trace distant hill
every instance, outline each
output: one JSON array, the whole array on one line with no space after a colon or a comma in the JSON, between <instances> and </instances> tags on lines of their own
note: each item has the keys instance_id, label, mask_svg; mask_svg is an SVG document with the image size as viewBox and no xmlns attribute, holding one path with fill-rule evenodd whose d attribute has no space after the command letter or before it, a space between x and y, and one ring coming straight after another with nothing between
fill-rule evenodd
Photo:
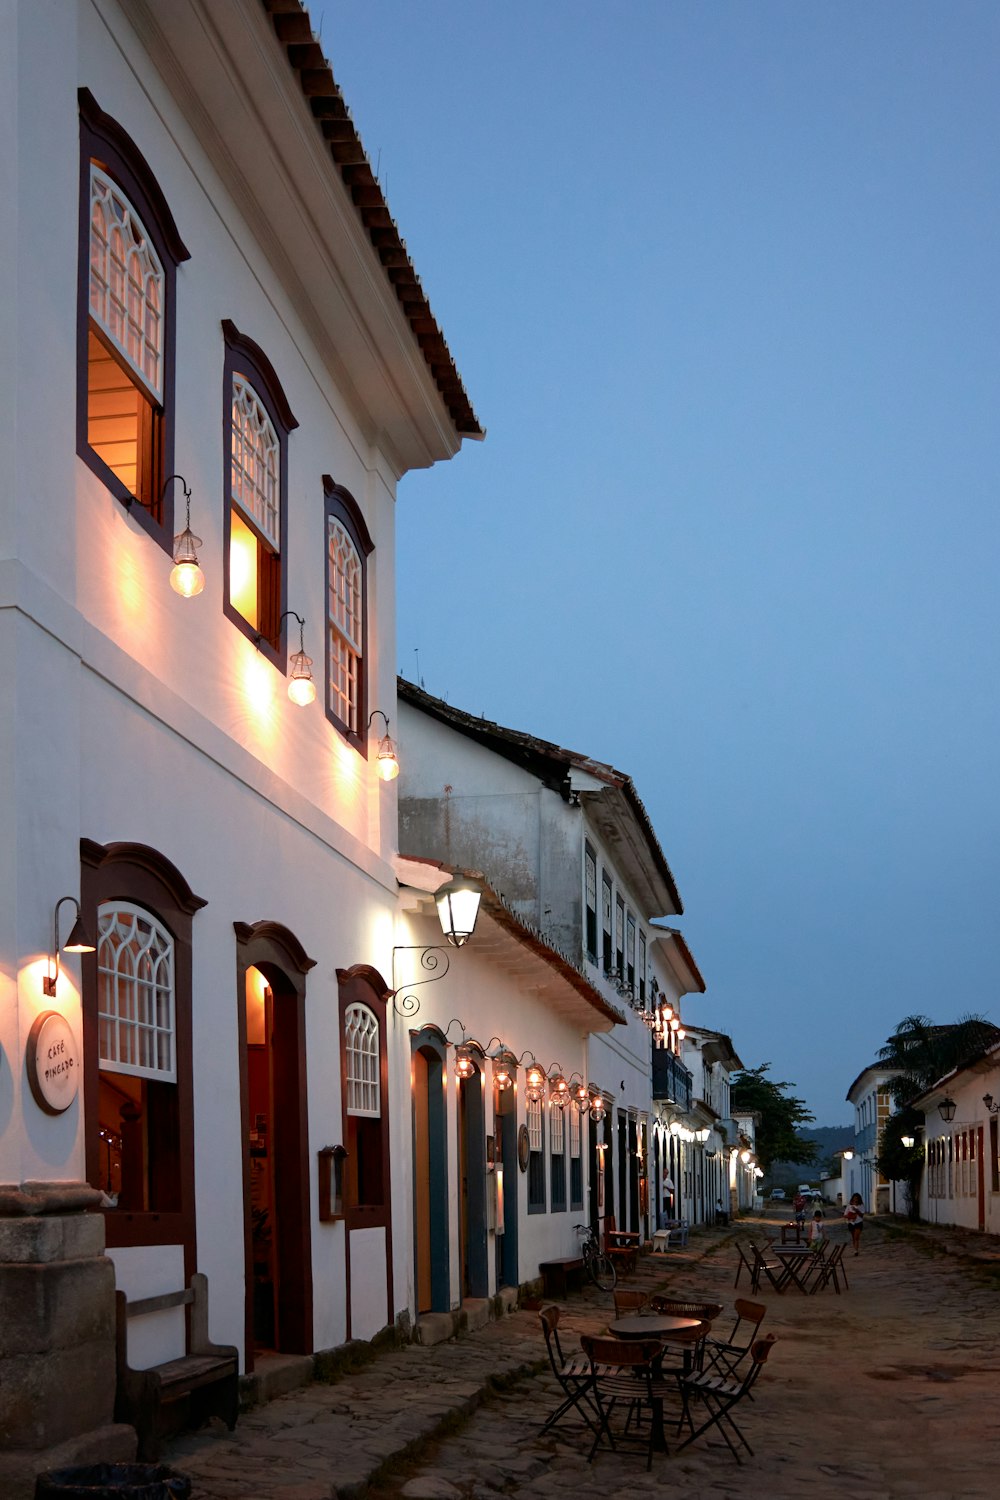
<instances>
[{"instance_id":1,"label":"distant hill","mask_svg":"<svg viewBox=\"0 0 1000 1500\"><path fill-rule=\"evenodd\" d=\"M801 1182L818 1183L823 1176L829 1175L829 1168L834 1151L852 1146L854 1138L854 1125L806 1128L800 1132L803 1137L815 1142L817 1146L816 1160L808 1165L784 1162L773 1163L771 1181L772 1186L795 1187Z\"/></svg>"}]
</instances>

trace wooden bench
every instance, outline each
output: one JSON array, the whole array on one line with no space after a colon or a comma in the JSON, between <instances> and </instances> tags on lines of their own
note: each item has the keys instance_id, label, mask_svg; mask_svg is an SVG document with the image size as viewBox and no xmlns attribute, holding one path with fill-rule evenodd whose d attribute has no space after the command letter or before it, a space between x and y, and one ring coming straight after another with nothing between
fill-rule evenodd
<instances>
[{"instance_id":1,"label":"wooden bench","mask_svg":"<svg viewBox=\"0 0 1000 1500\"><path fill-rule=\"evenodd\" d=\"M239 1406L237 1348L213 1344L208 1335L207 1277L195 1272L187 1289L130 1301L121 1290L116 1293L117 1314L116 1333L117 1373L115 1421L135 1426L138 1437L138 1459L154 1463L159 1457L164 1435L185 1425L199 1426L213 1416L220 1416L232 1431L236 1424ZM132 1318L180 1307L188 1308L187 1354L148 1369L134 1370L128 1364L127 1324Z\"/></svg>"},{"instance_id":2,"label":"wooden bench","mask_svg":"<svg viewBox=\"0 0 1000 1500\"><path fill-rule=\"evenodd\" d=\"M582 1282L583 1262L582 1258L565 1257L540 1263L539 1269L543 1278L544 1294L546 1298L563 1299L568 1295L570 1276Z\"/></svg>"}]
</instances>

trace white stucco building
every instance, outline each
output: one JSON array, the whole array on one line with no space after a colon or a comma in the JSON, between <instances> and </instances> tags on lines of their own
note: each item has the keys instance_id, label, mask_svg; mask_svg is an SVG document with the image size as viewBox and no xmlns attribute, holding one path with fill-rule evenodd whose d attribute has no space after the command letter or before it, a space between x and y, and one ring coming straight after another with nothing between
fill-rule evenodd
<instances>
[{"instance_id":1,"label":"white stucco building","mask_svg":"<svg viewBox=\"0 0 1000 1500\"><path fill-rule=\"evenodd\" d=\"M447 459L481 431L324 56L301 6L246 0L11 0L0 9L0 107L8 143L0 252L4 271L0 419L8 480L0 500L0 670L7 709L0 758L4 902L0 911L0 1179L42 1215L53 1182L96 1188L117 1284L135 1299L182 1287L196 1268L208 1274L214 1337L238 1346L243 1370L261 1348L301 1354L373 1334L407 1308L411 1245L393 1231L393 1193L409 1194L410 1119L391 1092L387 1015L397 914L395 786L378 777L374 750L394 713L395 486L406 471ZM37 1072L38 1018L53 1010L62 1020L73 1085L48 1099ZM148 1364L184 1346L181 1310L139 1320L129 1357ZM95 951L62 957L54 980L53 911L61 901L61 941L79 912ZM348 1151L340 1199L324 1204L322 1148ZM170 579L178 533L198 556ZM374 1067L367 1090L352 1069Z\"/></svg>"},{"instance_id":2,"label":"white stucco building","mask_svg":"<svg viewBox=\"0 0 1000 1500\"><path fill-rule=\"evenodd\" d=\"M669 1010L664 1048L674 1060L687 1106L691 1079L680 1058L681 996L704 988L693 959L677 932L658 930L654 920L679 914L682 905L670 870L634 785L624 773L551 743L470 715L401 680L398 685L402 771L400 781L400 848L405 855L481 870L509 908L539 932L620 1015L617 1025L581 1030L575 1067L603 1105L603 1119L590 1120L586 1148L587 1217L595 1227L612 1214L618 1227L648 1238L663 1216L678 1216L683 1188L675 1184L672 1212L664 1209L664 1187L673 1148L664 1111L654 1105L651 1083L651 1021ZM545 1214L551 1197L540 1174L532 1211ZM570 1219L559 1229L564 1256L576 1243ZM535 1053L545 1069L553 1059L568 1071L565 1054L549 1059ZM519 1269L522 1280L534 1273L526 1260Z\"/></svg>"},{"instance_id":3,"label":"white stucco building","mask_svg":"<svg viewBox=\"0 0 1000 1500\"><path fill-rule=\"evenodd\" d=\"M909 1102L914 1110L922 1111L925 1123L921 1134L924 1153L924 1169L920 1187L919 1214L925 1221L959 1226L995 1234L1000 1233L1000 1142L997 1123L1000 1116L1000 1042L984 1049Z\"/></svg>"},{"instance_id":4,"label":"white stucco building","mask_svg":"<svg viewBox=\"0 0 1000 1500\"><path fill-rule=\"evenodd\" d=\"M852 1159L843 1163L843 1197L845 1205L856 1191L860 1193L867 1213L891 1212L894 1202L890 1183L878 1170L876 1163L880 1134L893 1110L893 1104L887 1086L894 1073L893 1069L874 1064L864 1068L848 1088L846 1099L854 1107L855 1123L854 1153Z\"/></svg>"}]
</instances>

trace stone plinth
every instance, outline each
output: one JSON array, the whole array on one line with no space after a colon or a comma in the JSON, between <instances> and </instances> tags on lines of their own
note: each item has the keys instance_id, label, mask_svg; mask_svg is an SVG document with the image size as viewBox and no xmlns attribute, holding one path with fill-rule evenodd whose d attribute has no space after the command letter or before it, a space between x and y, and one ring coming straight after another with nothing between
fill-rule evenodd
<instances>
[{"instance_id":1,"label":"stone plinth","mask_svg":"<svg viewBox=\"0 0 1000 1500\"><path fill-rule=\"evenodd\" d=\"M104 1254L104 1224L101 1216L84 1211L97 1206L100 1194L81 1183L0 1185L0 1493L8 1500L31 1500L36 1473L68 1464L128 1460L136 1454L135 1430L113 1423L115 1391L115 1282L113 1265Z\"/></svg>"}]
</instances>

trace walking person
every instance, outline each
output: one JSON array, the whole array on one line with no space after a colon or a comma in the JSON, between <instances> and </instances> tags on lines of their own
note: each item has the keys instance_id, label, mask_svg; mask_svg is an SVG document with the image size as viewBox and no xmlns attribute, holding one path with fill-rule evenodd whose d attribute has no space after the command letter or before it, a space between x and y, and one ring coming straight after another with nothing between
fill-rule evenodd
<instances>
[{"instance_id":1,"label":"walking person","mask_svg":"<svg viewBox=\"0 0 1000 1500\"><path fill-rule=\"evenodd\" d=\"M822 1210L817 1208L809 1225L807 1238L810 1249L818 1254L826 1238L823 1214Z\"/></svg>"},{"instance_id":2,"label":"walking person","mask_svg":"<svg viewBox=\"0 0 1000 1500\"><path fill-rule=\"evenodd\" d=\"M795 1222L800 1228L804 1226L805 1219L806 1201L801 1192L797 1192L793 1201L793 1207Z\"/></svg>"},{"instance_id":3,"label":"walking person","mask_svg":"<svg viewBox=\"0 0 1000 1500\"><path fill-rule=\"evenodd\" d=\"M864 1216L863 1201L859 1193L853 1193L844 1212L844 1218L849 1228L855 1256L859 1255Z\"/></svg>"}]
</instances>

